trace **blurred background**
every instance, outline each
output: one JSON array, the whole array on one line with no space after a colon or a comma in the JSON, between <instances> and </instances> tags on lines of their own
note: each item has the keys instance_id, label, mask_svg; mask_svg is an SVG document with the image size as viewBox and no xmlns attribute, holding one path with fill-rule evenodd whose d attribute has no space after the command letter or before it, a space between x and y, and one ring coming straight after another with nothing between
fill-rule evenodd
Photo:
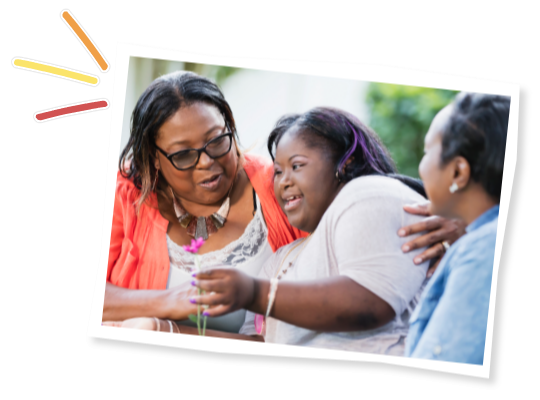
<instances>
[{"instance_id":1,"label":"blurred background","mask_svg":"<svg viewBox=\"0 0 540 400\"><path fill-rule=\"evenodd\" d=\"M355 115L375 130L389 150L397 165L399 172L414 177L418 177L418 166L423 154L423 141L432 119L438 111L451 102L457 92L439 89L427 88L293 74L164 60L130 57L121 143L121 151L129 139L131 114L139 97L150 83L161 75L180 70L189 70L211 79L219 85L231 107L236 121L241 146L251 152L267 156L266 138L279 118L285 114L304 112L316 106L328 106L340 108Z\"/></svg>"}]
</instances>

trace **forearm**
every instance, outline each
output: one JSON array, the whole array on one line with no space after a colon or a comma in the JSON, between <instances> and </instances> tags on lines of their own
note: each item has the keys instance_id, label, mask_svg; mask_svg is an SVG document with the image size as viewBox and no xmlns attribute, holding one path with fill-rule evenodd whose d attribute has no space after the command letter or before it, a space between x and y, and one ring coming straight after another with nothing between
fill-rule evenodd
<instances>
[{"instance_id":1,"label":"forearm","mask_svg":"<svg viewBox=\"0 0 540 400\"><path fill-rule=\"evenodd\" d=\"M103 311L103 321L122 321L130 318L141 317L151 317L166 318L170 317L167 312L164 303L165 291L157 290L136 290L123 288L107 282L106 286Z\"/></svg>"},{"instance_id":2,"label":"forearm","mask_svg":"<svg viewBox=\"0 0 540 400\"><path fill-rule=\"evenodd\" d=\"M280 282L278 286L275 299L270 316L285 322L307 329L330 332L345 331L368 330L382 326L392 320L395 316L394 310L384 301L377 296L348 277L341 276L314 281L302 282ZM265 280L256 280L254 301L248 309L254 312L265 315L268 302L268 294L270 287L270 282Z\"/></svg>"}]
</instances>

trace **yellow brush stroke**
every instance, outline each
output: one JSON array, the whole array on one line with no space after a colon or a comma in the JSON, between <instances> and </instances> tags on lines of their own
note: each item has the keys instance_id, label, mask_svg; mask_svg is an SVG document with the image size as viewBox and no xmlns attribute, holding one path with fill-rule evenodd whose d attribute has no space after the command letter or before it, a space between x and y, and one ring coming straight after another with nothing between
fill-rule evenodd
<instances>
[{"instance_id":1,"label":"yellow brush stroke","mask_svg":"<svg viewBox=\"0 0 540 400\"><path fill-rule=\"evenodd\" d=\"M21 59L14 59L14 65L18 67L30 69L55 75L76 80L95 85L100 81L97 77L68 70L63 68L56 67L40 63Z\"/></svg>"}]
</instances>

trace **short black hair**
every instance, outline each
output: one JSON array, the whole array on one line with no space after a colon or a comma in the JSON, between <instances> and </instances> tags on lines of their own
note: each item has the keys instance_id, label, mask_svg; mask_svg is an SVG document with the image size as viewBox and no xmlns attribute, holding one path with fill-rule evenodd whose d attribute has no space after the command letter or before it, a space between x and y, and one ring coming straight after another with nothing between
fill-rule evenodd
<instances>
[{"instance_id":1,"label":"short black hair","mask_svg":"<svg viewBox=\"0 0 540 400\"><path fill-rule=\"evenodd\" d=\"M506 143L510 105L510 98L505 96L463 92L457 95L452 105L450 117L442 131L442 141L441 162L443 166L457 156L465 157L470 166L472 180L481 184L484 190L498 203L500 202Z\"/></svg>"}]
</instances>

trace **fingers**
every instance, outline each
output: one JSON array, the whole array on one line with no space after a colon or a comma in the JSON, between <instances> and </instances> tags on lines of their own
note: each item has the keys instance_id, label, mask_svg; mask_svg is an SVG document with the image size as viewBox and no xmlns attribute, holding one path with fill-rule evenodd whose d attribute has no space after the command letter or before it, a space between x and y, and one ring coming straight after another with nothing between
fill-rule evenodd
<instances>
[{"instance_id":1,"label":"fingers","mask_svg":"<svg viewBox=\"0 0 540 400\"><path fill-rule=\"evenodd\" d=\"M194 296L189 300L194 304L200 304L210 306L224 305L228 307L228 313L241 308L245 308L253 301L254 295L254 279L248 275L235 269L229 268L225 269L219 269L201 272L193 275L196 279L191 283L200 290L207 292L198 296Z\"/></svg>"},{"instance_id":2,"label":"fingers","mask_svg":"<svg viewBox=\"0 0 540 400\"><path fill-rule=\"evenodd\" d=\"M229 302L224 295L215 293L210 293L191 297L190 300L191 303L194 304L209 306L214 306L221 305L225 304Z\"/></svg>"},{"instance_id":3,"label":"fingers","mask_svg":"<svg viewBox=\"0 0 540 400\"><path fill-rule=\"evenodd\" d=\"M210 317L216 317L224 315L230 312L230 306L224 305L219 305L205 310L202 314L203 316Z\"/></svg>"},{"instance_id":4,"label":"fingers","mask_svg":"<svg viewBox=\"0 0 540 400\"><path fill-rule=\"evenodd\" d=\"M430 216L431 215L430 208L430 202L425 202L427 203L420 203L408 205L406 205L403 207L405 211L411 214L418 215Z\"/></svg>"},{"instance_id":5,"label":"fingers","mask_svg":"<svg viewBox=\"0 0 540 400\"><path fill-rule=\"evenodd\" d=\"M418 265L426 261L433 259L437 257L441 257L445 254L445 249L442 243L438 243L426 249L423 253L422 253L418 256L414 258L413 262L417 265Z\"/></svg>"},{"instance_id":6,"label":"fingers","mask_svg":"<svg viewBox=\"0 0 540 400\"><path fill-rule=\"evenodd\" d=\"M414 224L403 227L397 231L400 237L404 237L421 232L427 231L431 231L442 227L445 220L438 216L432 216Z\"/></svg>"},{"instance_id":7,"label":"fingers","mask_svg":"<svg viewBox=\"0 0 540 400\"><path fill-rule=\"evenodd\" d=\"M231 273L231 269L220 268L222 269L213 269L202 271L196 272L192 274L192 277L197 279L198 280L210 280L222 278L228 274Z\"/></svg>"},{"instance_id":8,"label":"fingers","mask_svg":"<svg viewBox=\"0 0 540 400\"><path fill-rule=\"evenodd\" d=\"M411 241L406 243L402 247L402 251L406 253L411 251L417 249L434 245L439 244L447 237L447 232L442 229L438 229L438 230L430 232L418 237Z\"/></svg>"},{"instance_id":9,"label":"fingers","mask_svg":"<svg viewBox=\"0 0 540 400\"><path fill-rule=\"evenodd\" d=\"M194 279L191 283L191 285L196 287L199 289L209 292L222 292L226 287L226 283L223 279L209 280L202 280Z\"/></svg>"}]
</instances>

